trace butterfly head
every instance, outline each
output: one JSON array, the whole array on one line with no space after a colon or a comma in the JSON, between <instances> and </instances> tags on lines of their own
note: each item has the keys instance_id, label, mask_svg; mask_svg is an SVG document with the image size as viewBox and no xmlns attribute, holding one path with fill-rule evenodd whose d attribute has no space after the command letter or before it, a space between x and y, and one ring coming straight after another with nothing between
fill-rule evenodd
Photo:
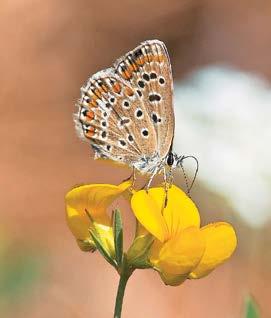
<instances>
[{"instance_id":1,"label":"butterfly head","mask_svg":"<svg viewBox=\"0 0 271 318\"><path fill-rule=\"evenodd\" d=\"M176 153L170 151L167 156L166 162L169 167L173 169L174 169L181 166L184 158L185 158L184 156L180 156Z\"/></svg>"},{"instance_id":2,"label":"butterfly head","mask_svg":"<svg viewBox=\"0 0 271 318\"><path fill-rule=\"evenodd\" d=\"M183 172L185 181L187 187L187 191L188 195L196 179L199 168L199 166L198 159L194 156L191 155L187 156L183 156L185 155L178 156L177 154L170 151L167 156L166 159L166 163L170 168L171 172L173 169L180 168L181 168ZM189 158L194 160L196 164L196 168L195 171L194 176L190 185L188 185L188 180L183 166L183 162L185 159L189 159Z\"/></svg>"}]
</instances>

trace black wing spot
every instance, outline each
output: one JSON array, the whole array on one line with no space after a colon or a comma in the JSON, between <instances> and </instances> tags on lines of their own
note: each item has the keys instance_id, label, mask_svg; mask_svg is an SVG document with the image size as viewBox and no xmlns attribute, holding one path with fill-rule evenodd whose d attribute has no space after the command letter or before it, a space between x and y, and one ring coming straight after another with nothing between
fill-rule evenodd
<instances>
[{"instance_id":1,"label":"black wing spot","mask_svg":"<svg viewBox=\"0 0 271 318\"><path fill-rule=\"evenodd\" d=\"M126 146L126 142L123 140L119 140L120 145L122 146Z\"/></svg>"},{"instance_id":2,"label":"black wing spot","mask_svg":"<svg viewBox=\"0 0 271 318\"><path fill-rule=\"evenodd\" d=\"M138 81L138 86L142 88L146 87L145 86L145 83L141 80Z\"/></svg>"},{"instance_id":3,"label":"black wing spot","mask_svg":"<svg viewBox=\"0 0 271 318\"><path fill-rule=\"evenodd\" d=\"M122 126L129 123L130 121L130 119L126 118L127 119L122 119L120 122L121 127Z\"/></svg>"},{"instance_id":4,"label":"black wing spot","mask_svg":"<svg viewBox=\"0 0 271 318\"><path fill-rule=\"evenodd\" d=\"M150 79L149 75L146 73L143 74L143 78L145 81L149 81Z\"/></svg>"},{"instance_id":5,"label":"black wing spot","mask_svg":"<svg viewBox=\"0 0 271 318\"><path fill-rule=\"evenodd\" d=\"M132 135L128 135L128 139L131 143L132 141L133 143L134 139Z\"/></svg>"},{"instance_id":6,"label":"black wing spot","mask_svg":"<svg viewBox=\"0 0 271 318\"><path fill-rule=\"evenodd\" d=\"M136 116L137 118L141 118L143 115L143 113L141 109L137 109L139 110L136 110Z\"/></svg>"},{"instance_id":7,"label":"black wing spot","mask_svg":"<svg viewBox=\"0 0 271 318\"><path fill-rule=\"evenodd\" d=\"M159 82L162 86L165 82L165 79L162 77L159 78Z\"/></svg>"},{"instance_id":8,"label":"black wing spot","mask_svg":"<svg viewBox=\"0 0 271 318\"><path fill-rule=\"evenodd\" d=\"M143 55L142 49L137 49L134 53L135 58L138 58Z\"/></svg>"},{"instance_id":9,"label":"black wing spot","mask_svg":"<svg viewBox=\"0 0 271 318\"><path fill-rule=\"evenodd\" d=\"M161 96L157 94L150 94L149 96L149 100L150 102L159 101L161 100Z\"/></svg>"},{"instance_id":10,"label":"black wing spot","mask_svg":"<svg viewBox=\"0 0 271 318\"><path fill-rule=\"evenodd\" d=\"M103 137L101 138L106 138L107 134L106 131L103 131L101 135Z\"/></svg>"},{"instance_id":11,"label":"black wing spot","mask_svg":"<svg viewBox=\"0 0 271 318\"><path fill-rule=\"evenodd\" d=\"M127 108L131 107L130 106L130 103L126 100L123 102L123 106Z\"/></svg>"},{"instance_id":12,"label":"black wing spot","mask_svg":"<svg viewBox=\"0 0 271 318\"><path fill-rule=\"evenodd\" d=\"M143 129L142 130L142 134L144 137L148 137L149 133L147 129L145 128Z\"/></svg>"},{"instance_id":13,"label":"black wing spot","mask_svg":"<svg viewBox=\"0 0 271 318\"><path fill-rule=\"evenodd\" d=\"M152 119L155 124L156 122L157 124L158 120L157 114L153 113L152 115Z\"/></svg>"},{"instance_id":14,"label":"black wing spot","mask_svg":"<svg viewBox=\"0 0 271 318\"><path fill-rule=\"evenodd\" d=\"M139 90L137 90L137 93L139 97L142 97L142 92Z\"/></svg>"}]
</instances>

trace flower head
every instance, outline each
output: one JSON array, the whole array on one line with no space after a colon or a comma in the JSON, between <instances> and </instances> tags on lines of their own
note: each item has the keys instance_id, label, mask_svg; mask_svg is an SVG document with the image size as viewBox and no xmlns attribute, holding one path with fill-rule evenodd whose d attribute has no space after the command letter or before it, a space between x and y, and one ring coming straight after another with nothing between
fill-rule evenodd
<instances>
[{"instance_id":1,"label":"flower head","mask_svg":"<svg viewBox=\"0 0 271 318\"><path fill-rule=\"evenodd\" d=\"M156 238L149 253L149 260L153 268L157 270L165 283L171 285L178 285L188 278L192 279L204 277L220 264L226 261L231 255L236 248L237 240L234 230L230 224L223 222L214 223L200 228L200 217L197 208L191 199L180 189L173 185L168 192L167 203L165 207L165 191L163 187L152 188L147 192L143 190L134 193L131 201L131 205L136 217L143 227Z\"/></svg>"},{"instance_id":2,"label":"flower head","mask_svg":"<svg viewBox=\"0 0 271 318\"><path fill-rule=\"evenodd\" d=\"M213 223L200 228L200 216L194 203L183 191L174 185L168 190L167 199L167 204L165 204L166 195L164 187L151 188L147 193L145 190L128 192L131 182L124 182L119 185L101 184L84 185L75 188L68 192L65 199L68 225L81 249L85 251L90 251L98 248L107 261L113 265L120 272L124 261L131 272L136 268L144 268L151 267L158 271L165 284L172 285L178 285L187 279L194 279L204 277L220 264L226 261L235 250L237 241L234 230L230 224L223 222ZM127 253L123 253L122 240L122 225L120 212L114 214L114 223L107 212L108 207L122 194L131 204L132 209L138 221L135 238Z\"/></svg>"}]
</instances>

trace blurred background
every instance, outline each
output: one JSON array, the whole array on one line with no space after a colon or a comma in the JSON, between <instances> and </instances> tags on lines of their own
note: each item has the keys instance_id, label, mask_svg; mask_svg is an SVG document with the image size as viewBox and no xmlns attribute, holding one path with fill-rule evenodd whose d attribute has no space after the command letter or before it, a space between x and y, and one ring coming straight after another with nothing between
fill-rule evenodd
<instances>
[{"instance_id":1,"label":"blurred background","mask_svg":"<svg viewBox=\"0 0 271 318\"><path fill-rule=\"evenodd\" d=\"M271 272L271 201L270 196L271 174L270 126L271 112L271 1L196 0L100 1L27 0L1 1L0 37L2 45L0 53L1 151L0 206L0 317L33 318L56 317L60 318L111 317L118 280L117 275L98 253L90 254L81 252L66 225L64 206L64 194L77 183L118 183L129 175L129 170L93 161L90 147L79 140L75 133L72 114L75 110L74 103L80 95L80 88L91 74L112 64L114 60L144 40L156 38L166 42L171 58L175 85L176 134L176 151L181 154L193 154L200 159L200 171L191 195L201 211L203 224L218 220L230 221L235 227L239 242L238 249L232 259L205 279L189 282L177 288L164 286L154 271L137 271L128 283L122 317L167 317L236 318L243 317L244 299L250 292L258 302L262 317L271 317ZM132 216L126 207L127 231L132 231ZM181 172L174 180L180 185L184 185ZM187 163L187 170L193 172L192 163Z\"/></svg>"}]
</instances>

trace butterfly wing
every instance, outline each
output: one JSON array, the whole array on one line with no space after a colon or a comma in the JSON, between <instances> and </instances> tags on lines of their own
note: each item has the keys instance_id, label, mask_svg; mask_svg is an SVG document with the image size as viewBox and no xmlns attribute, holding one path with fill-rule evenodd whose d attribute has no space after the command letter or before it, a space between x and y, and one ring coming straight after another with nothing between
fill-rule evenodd
<instances>
[{"instance_id":1,"label":"butterfly wing","mask_svg":"<svg viewBox=\"0 0 271 318\"><path fill-rule=\"evenodd\" d=\"M157 139L157 151L160 157L163 158L168 154L174 135L174 127L173 92L173 84L171 66L167 50L165 44L158 40L150 40L144 42L133 50L129 52L115 63L115 67L118 75L127 80L136 91L140 98L144 106L144 111L148 113L150 119L156 131Z\"/></svg>"},{"instance_id":2,"label":"butterfly wing","mask_svg":"<svg viewBox=\"0 0 271 318\"><path fill-rule=\"evenodd\" d=\"M157 155L160 160L166 156L170 148L174 130L174 117L172 103L172 79L170 63L165 45L157 40L144 42L139 46L115 62L114 67L97 73L91 77L82 89L81 98L78 103L79 110L75 117L79 135L90 141L95 153L95 157L101 157L127 163L131 165L140 161L141 157L150 158Z\"/></svg>"},{"instance_id":3,"label":"butterfly wing","mask_svg":"<svg viewBox=\"0 0 271 318\"><path fill-rule=\"evenodd\" d=\"M95 158L100 157L127 163L131 165L139 160L143 156L151 156L156 150L156 133L148 115L144 113L141 100L129 82L119 76L113 68L111 68L97 73L90 78L87 83L82 89L82 96L78 103L79 110L75 117L78 131L81 137L90 141L95 153Z\"/></svg>"}]
</instances>

